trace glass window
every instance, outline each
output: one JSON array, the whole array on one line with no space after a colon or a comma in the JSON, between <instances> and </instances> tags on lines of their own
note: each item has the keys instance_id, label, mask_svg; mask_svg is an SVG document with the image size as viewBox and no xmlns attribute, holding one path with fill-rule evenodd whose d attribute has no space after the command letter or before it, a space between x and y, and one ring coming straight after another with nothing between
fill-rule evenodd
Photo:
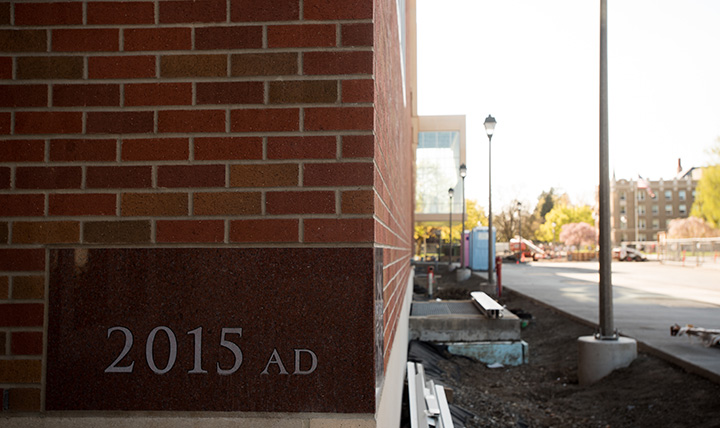
<instances>
[{"instance_id":1,"label":"glass window","mask_svg":"<svg viewBox=\"0 0 720 428\"><path fill-rule=\"evenodd\" d=\"M638 208L638 214L641 215L645 215L646 213L646 209L645 205L639 205Z\"/></svg>"},{"instance_id":2,"label":"glass window","mask_svg":"<svg viewBox=\"0 0 720 428\"><path fill-rule=\"evenodd\" d=\"M654 215L658 215L659 213L659 208L657 204L653 204L652 207L652 214Z\"/></svg>"},{"instance_id":3,"label":"glass window","mask_svg":"<svg viewBox=\"0 0 720 428\"><path fill-rule=\"evenodd\" d=\"M686 191L684 190L679 190L678 193L678 198L681 202L682 201L686 200Z\"/></svg>"},{"instance_id":4,"label":"glass window","mask_svg":"<svg viewBox=\"0 0 720 428\"><path fill-rule=\"evenodd\" d=\"M660 228L659 223L659 219L653 219L652 222L652 229L654 229L656 230Z\"/></svg>"},{"instance_id":5,"label":"glass window","mask_svg":"<svg viewBox=\"0 0 720 428\"><path fill-rule=\"evenodd\" d=\"M639 229L646 229L646 220L644 219L639 219L638 225Z\"/></svg>"},{"instance_id":6,"label":"glass window","mask_svg":"<svg viewBox=\"0 0 720 428\"><path fill-rule=\"evenodd\" d=\"M460 158L460 133L456 131L440 131L438 132L419 132L418 137L418 145L416 153L417 170L416 193L416 213L434 214L448 213L450 209L449 202L448 188L454 188L453 207L453 212L462 212L462 180L459 176Z\"/></svg>"},{"instance_id":7,"label":"glass window","mask_svg":"<svg viewBox=\"0 0 720 428\"><path fill-rule=\"evenodd\" d=\"M637 199L640 201L644 201L646 197L646 192L644 191L640 191L642 192L637 192Z\"/></svg>"},{"instance_id":8,"label":"glass window","mask_svg":"<svg viewBox=\"0 0 720 428\"><path fill-rule=\"evenodd\" d=\"M621 206L620 209L620 214L626 214L626 206Z\"/></svg>"},{"instance_id":9,"label":"glass window","mask_svg":"<svg viewBox=\"0 0 720 428\"><path fill-rule=\"evenodd\" d=\"M626 193L627 192L623 191L621 192L620 193L620 200L622 201L626 200Z\"/></svg>"},{"instance_id":10,"label":"glass window","mask_svg":"<svg viewBox=\"0 0 720 428\"><path fill-rule=\"evenodd\" d=\"M687 213L687 209L685 204L681 204L680 206L679 204L679 214L682 215L686 215Z\"/></svg>"},{"instance_id":11,"label":"glass window","mask_svg":"<svg viewBox=\"0 0 720 428\"><path fill-rule=\"evenodd\" d=\"M667 204L665 207L665 212L666 216L670 216L673 215L673 207L671 204Z\"/></svg>"},{"instance_id":12,"label":"glass window","mask_svg":"<svg viewBox=\"0 0 720 428\"><path fill-rule=\"evenodd\" d=\"M664 193L665 200L672 200L672 191L670 190L666 190Z\"/></svg>"},{"instance_id":13,"label":"glass window","mask_svg":"<svg viewBox=\"0 0 720 428\"><path fill-rule=\"evenodd\" d=\"M642 233L640 234L638 234L638 241L643 241L643 242L647 240L646 235L647 234Z\"/></svg>"}]
</instances>

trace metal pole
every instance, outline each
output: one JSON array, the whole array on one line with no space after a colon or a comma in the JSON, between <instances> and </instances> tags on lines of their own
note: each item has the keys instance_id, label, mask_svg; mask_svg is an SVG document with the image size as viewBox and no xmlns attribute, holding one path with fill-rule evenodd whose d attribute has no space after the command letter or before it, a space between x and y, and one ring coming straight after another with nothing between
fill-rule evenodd
<instances>
[{"instance_id":1,"label":"metal pole","mask_svg":"<svg viewBox=\"0 0 720 428\"><path fill-rule=\"evenodd\" d=\"M492 196L491 189L492 191L491 178L492 177L491 170L491 166L492 162L491 157L491 146L492 134L488 135L489 141L488 148L489 146L489 164L488 168L489 180L489 196L488 219L488 285L494 285L493 268L494 260L493 253L492 248L493 250L492 242L493 244L492 223Z\"/></svg>"},{"instance_id":2,"label":"metal pole","mask_svg":"<svg viewBox=\"0 0 720 428\"><path fill-rule=\"evenodd\" d=\"M448 267L449 269L452 263L452 254L453 250L452 245L452 210L453 206L452 199L452 194L450 197L450 212L449 225L450 229L449 234L449 252Z\"/></svg>"},{"instance_id":3,"label":"metal pole","mask_svg":"<svg viewBox=\"0 0 720 428\"><path fill-rule=\"evenodd\" d=\"M614 326L613 313L611 268L612 256L610 234L609 158L608 129L608 98L607 51L607 0L601 0L600 27L600 102L599 175L599 273L600 280L599 287L599 318L600 330L598 338L602 340L617 340L617 335Z\"/></svg>"},{"instance_id":4,"label":"metal pole","mask_svg":"<svg viewBox=\"0 0 720 428\"><path fill-rule=\"evenodd\" d=\"M465 269L465 246L466 242L464 234L465 226L465 213L466 209L465 202L465 186L464 182L465 178L463 175L462 180L462 218L461 241L461 265L460 269Z\"/></svg>"}]
</instances>

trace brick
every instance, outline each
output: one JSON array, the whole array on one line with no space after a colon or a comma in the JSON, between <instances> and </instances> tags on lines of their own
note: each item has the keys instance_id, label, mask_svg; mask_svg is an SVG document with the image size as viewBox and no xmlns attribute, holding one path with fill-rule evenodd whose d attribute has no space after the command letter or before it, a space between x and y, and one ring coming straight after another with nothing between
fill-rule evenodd
<instances>
[{"instance_id":1,"label":"brick","mask_svg":"<svg viewBox=\"0 0 720 428\"><path fill-rule=\"evenodd\" d=\"M80 167L18 167L16 170L16 187L20 189L71 189L80 188L82 176L82 172Z\"/></svg>"},{"instance_id":2,"label":"brick","mask_svg":"<svg viewBox=\"0 0 720 428\"><path fill-rule=\"evenodd\" d=\"M0 141L0 162L40 162L44 161L45 143L43 140L6 140L4 141Z\"/></svg>"},{"instance_id":3,"label":"brick","mask_svg":"<svg viewBox=\"0 0 720 428\"><path fill-rule=\"evenodd\" d=\"M298 186L299 176L299 168L297 164L266 164L262 165L230 165L230 187L290 187Z\"/></svg>"},{"instance_id":4,"label":"brick","mask_svg":"<svg viewBox=\"0 0 720 428\"><path fill-rule=\"evenodd\" d=\"M137 221L108 221L86 222L83 226L83 230L84 242L89 243L116 244L127 243L129 244L150 243L151 239L151 234L150 221L146 220L139 220Z\"/></svg>"},{"instance_id":5,"label":"brick","mask_svg":"<svg viewBox=\"0 0 720 428\"><path fill-rule=\"evenodd\" d=\"M0 216L4 217L21 216L42 216L44 212L44 204L45 196L41 194L15 194L0 194Z\"/></svg>"},{"instance_id":6,"label":"brick","mask_svg":"<svg viewBox=\"0 0 720 428\"><path fill-rule=\"evenodd\" d=\"M111 189L118 188L149 188L152 184L152 166L109 166L105 167L101 166L96 167L88 166L86 176L86 188L93 188Z\"/></svg>"},{"instance_id":7,"label":"brick","mask_svg":"<svg viewBox=\"0 0 720 428\"><path fill-rule=\"evenodd\" d=\"M9 277L5 276L0 276L0 300L4 300L9 298ZM0 333L0 355L4 355L4 333Z\"/></svg>"},{"instance_id":8,"label":"brick","mask_svg":"<svg viewBox=\"0 0 720 428\"><path fill-rule=\"evenodd\" d=\"M371 79L362 79L358 80L342 80L342 103L370 103L374 102L374 81Z\"/></svg>"},{"instance_id":9,"label":"brick","mask_svg":"<svg viewBox=\"0 0 720 428\"><path fill-rule=\"evenodd\" d=\"M225 132L225 119L226 115L224 110L163 110L158 112L158 132L179 133Z\"/></svg>"},{"instance_id":10,"label":"brick","mask_svg":"<svg viewBox=\"0 0 720 428\"><path fill-rule=\"evenodd\" d=\"M156 77L155 56L124 56L92 57L88 57L88 75L90 79L122 79L145 78L152 78Z\"/></svg>"},{"instance_id":11,"label":"brick","mask_svg":"<svg viewBox=\"0 0 720 428\"><path fill-rule=\"evenodd\" d=\"M331 24L307 24L303 25L274 25L268 27L268 48L309 47L332 47L336 46L336 26Z\"/></svg>"},{"instance_id":12,"label":"brick","mask_svg":"<svg viewBox=\"0 0 720 428\"><path fill-rule=\"evenodd\" d=\"M224 220L158 220L156 226L156 234L158 242L179 242L188 243L209 242L218 243L224 241Z\"/></svg>"},{"instance_id":13,"label":"brick","mask_svg":"<svg viewBox=\"0 0 720 428\"><path fill-rule=\"evenodd\" d=\"M305 52L303 55L303 73L309 75L331 75L354 74L362 74L371 75L373 71L373 52L369 51L342 51L338 52Z\"/></svg>"},{"instance_id":14,"label":"brick","mask_svg":"<svg viewBox=\"0 0 720 428\"><path fill-rule=\"evenodd\" d=\"M140 24L154 24L155 18L154 6L152 2L89 2L87 5L87 24L92 25L117 25Z\"/></svg>"},{"instance_id":15,"label":"brick","mask_svg":"<svg viewBox=\"0 0 720 428\"><path fill-rule=\"evenodd\" d=\"M0 383L15 383L20 384L37 383L41 383L42 364L42 360L0 360Z\"/></svg>"},{"instance_id":16,"label":"brick","mask_svg":"<svg viewBox=\"0 0 720 428\"><path fill-rule=\"evenodd\" d=\"M372 242L374 238L374 220L370 218L366 219L304 219L304 242Z\"/></svg>"},{"instance_id":17,"label":"brick","mask_svg":"<svg viewBox=\"0 0 720 428\"><path fill-rule=\"evenodd\" d=\"M45 280L44 276L15 276L13 280L12 299L18 300L27 299L43 299L45 295Z\"/></svg>"},{"instance_id":18,"label":"brick","mask_svg":"<svg viewBox=\"0 0 720 428\"><path fill-rule=\"evenodd\" d=\"M43 351L43 332L11 332L11 354L16 355L42 355Z\"/></svg>"},{"instance_id":19,"label":"brick","mask_svg":"<svg viewBox=\"0 0 720 428\"><path fill-rule=\"evenodd\" d=\"M172 165L168 166L160 165L157 171L157 183L158 187L178 188L183 187L225 187L225 165Z\"/></svg>"},{"instance_id":20,"label":"brick","mask_svg":"<svg viewBox=\"0 0 720 428\"><path fill-rule=\"evenodd\" d=\"M184 216L188 215L188 195L184 193L124 193L121 198L121 212L122 216Z\"/></svg>"},{"instance_id":21,"label":"brick","mask_svg":"<svg viewBox=\"0 0 720 428\"><path fill-rule=\"evenodd\" d=\"M0 134L8 135L11 131L11 113L7 112L8 113L0 113Z\"/></svg>"},{"instance_id":22,"label":"brick","mask_svg":"<svg viewBox=\"0 0 720 428\"><path fill-rule=\"evenodd\" d=\"M40 271L45 269L45 250L41 248L36 249L0 249L0 271Z\"/></svg>"},{"instance_id":23,"label":"brick","mask_svg":"<svg viewBox=\"0 0 720 428\"><path fill-rule=\"evenodd\" d=\"M261 214L261 194L257 192L207 192L205 193L195 193L193 197L194 215L199 216L210 216L219 215L226 216L249 215L256 215Z\"/></svg>"},{"instance_id":24,"label":"brick","mask_svg":"<svg viewBox=\"0 0 720 428\"><path fill-rule=\"evenodd\" d=\"M45 52L47 49L47 32L44 30L0 30L0 52Z\"/></svg>"},{"instance_id":25,"label":"brick","mask_svg":"<svg viewBox=\"0 0 720 428\"><path fill-rule=\"evenodd\" d=\"M231 76L271 76L294 75L298 75L298 53L257 53L237 54L231 55Z\"/></svg>"},{"instance_id":26,"label":"brick","mask_svg":"<svg viewBox=\"0 0 720 428\"><path fill-rule=\"evenodd\" d=\"M12 62L12 58L8 57L0 57L0 79L12 79L12 69L13 67Z\"/></svg>"},{"instance_id":27,"label":"brick","mask_svg":"<svg viewBox=\"0 0 720 428\"><path fill-rule=\"evenodd\" d=\"M335 103L338 99L338 86L337 81L331 80L315 80L311 81L292 81L270 82L269 87L269 104L319 103Z\"/></svg>"},{"instance_id":28,"label":"brick","mask_svg":"<svg viewBox=\"0 0 720 428\"><path fill-rule=\"evenodd\" d=\"M244 242L248 243L255 242L298 242L299 238L299 221L295 219L262 219L258 220L235 220L230 222L230 242Z\"/></svg>"},{"instance_id":29,"label":"brick","mask_svg":"<svg viewBox=\"0 0 720 428\"><path fill-rule=\"evenodd\" d=\"M188 82L168 82L166 83L159 83L125 84L125 106L145 106L168 105L192 105L192 84Z\"/></svg>"},{"instance_id":30,"label":"brick","mask_svg":"<svg viewBox=\"0 0 720 428\"><path fill-rule=\"evenodd\" d=\"M61 221L57 222L47 221L40 221L36 222L15 222L13 226L13 231L12 242L18 244L47 244L70 243L77 243L80 239L80 229L79 222L69 221Z\"/></svg>"},{"instance_id":31,"label":"brick","mask_svg":"<svg viewBox=\"0 0 720 428\"><path fill-rule=\"evenodd\" d=\"M117 111L113 112L87 112L86 129L88 134L122 134L151 133L154 129L154 116L152 111Z\"/></svg>"},{"instance_id":32,"label":"brick","mask_svg":"<svg viewBox=\"0 0 720 428\"><path fill-rule=\"evenodd\" d=\"M342 46L373 46L374 31L372 23L363 23L359 24L343 24L341 28L341 34Z\"/></svg>"},{"instance_id":33,"label":"brick","mask_svg":"<svg viewBox=\"0 0 720 428\"><path fill-rule=\"evenodd\" d=\"M315 130L319 131L336 130L372 130L374 125L374 109L371 107L331 107L327 108L307 108L305 111L304 125L306 130Z\"/></svg>"},{"instance_id":34,"label":"brick","mask_svg":"<svg viewBox=\"0 0 720 428\"><path fill-rule=\"evenodd\" d=\"M13 388L8 391L8 410L15 412L41 412L41 389L37 388Z\"/></svg>"},{"instance_id":35,"label":"brick","mask_svg":"<svg viewBox=\"0 0 720 428\"><path fill-rule=\"evenodd\" d=\"M116 198L115 194L100 194L85 193L81 194L49 194L49 216L83 216L87 215L100 216L114 216L116 212Z\"/></svg>"},{"instance_id":36,"label":"brick","mask_svg":"<svg viewBox=\"0 0 720 428\"><path fill-rule=\"evenodd\" d=\"M120 106L120 85L116 84L65 84L53 85L53 96L52 100L53 106L60 107L91 106Z\"/></svg>"},{"instance_id":37,"label":"brick","mask_svg":"<svg viewBox=\"0 0 720 428\"><path fill-rule=\"evenodd\" d=\"M264 100L264 84L261 82L197 82L196 94L197 104L263 104Z\"/></svg>"},{"instance_id":38,"label":"brick","mask_svg":"<svg viewBox=\"0 0 720 428\"><path fill-rule=\"evenodd\" d=\"M354 190L352 191L343 191L341 194L341 210L342 214L374 214L374 192L371 190Z\"/></svg>"},{"instance_id":39,"label":"brick","mask_svg":"<svg viewBox=\"0 0 720 428\"><path fill-rule=\"evenodd\" d=\"M304 0L304 14L303 18L307 20L348 20L373 19L373 1L341 0Z\"/></svg>"},{"instance_id":40,"label":"brick","mask_svg":"<svg viewBox=\"0 0 720 428\"><path fill-rule=\"evenodd\" d=\"M299 131L299 109L245 109L231 111L231 132L274 132L295 131Z\"/></svg>"},{"instance_id":41,"label":"brick","mask_svg":"<svg viewBox=\"0 0 720 428\"><path fill-rule=\"evenodd\" d=\"M374 174L374 167L372 163L323 163L319 164L305 164L303 172L303 185L308 186L368 186L373 184Z\"/></svg>"},{"instance_id":42,"label":"brick","mask_svg":"<svg viewBox=\"0 0 720 428\"><path fill-rule=\"evenodd\" d=\"M335 159L337 150L336 138L333 136L311 136L309 137L269 137L267 145L267 155L268 159Z\"/></svg>"},{"instance_id":43,"label":"brick","mask_svg":"<svg viewBox=\"0 0 720 428\"><path fill-rule=\"evenodd\" d=\"M375 140L373 135L359 135L355 136L342 136L342 158L372 158L374 155L374 146Z\"/></svg>"},{"instance_id":44,"label":"brick","mask_svg":"<svg viewBox=\"0 0 720 428\"><path fill-rule=\"evenodd\" d=\"M51 80L60 79L82 79L84 71L83 57L71 57L18 57L16 75L19 80L36 79Z\"/></svg>"},{"instance_id":45,"label":"brick","mask_svg":"<svg viewBox=\"0 0 720 428\"><path fill-rule=\"evenodd\" d=\"M159 19L160 23L199 23L222 22L226 21L226 0L198 0L192 1L182 0L180 1L165 1L159 2Z\"/></svg>"},{"instance_id":46,"label":"brick","mask_svg":"<svg viewBox=\"0 0 720 428\"><path fill-rule=\"evenodd\" d=\"M11 170L9 167L0 167L0 189L8 189L10 188L10 184Z\"/></svg>"},{"instance_id":47,"label":"brick","mask_svg":"<svg viewBox=\"0 0 720 428\"><path fill-rule=\"evenodd\" d=\"M0 107L44 107L48 106L48 85L0 85Z\"/></svg>"},{"instance_id":48,"label":"brick","mask_svg":"<svg viewBox=\"0 0 720 428\"><path fill-rule=\"evenodd\" d=\"M120 33L118 29L84 29L57 29L52 31L52 51L57 52L114 52L119 50L119 38Z\"/></svg>"},{"instance_id":49,"label":"brick","mask_svg":"<svg viewBox=\"0 0 720 428\"><path fill-rule=\"evenodd\" d=\"M44 314L44 305L41 303L0 303L0 327L34 327L43 326Z\"/></svg>"},{"instance_id":50,"label":"brick","mask_svg":"<svg viewBox=\"0 0 720 428\"><path fill-rule=\"evenodd\" d=\"M262 159L263 151L262 142L262 138L256 137L219 137L217 138L207 137L195 138L194 143L194 158L197 160L257 160Z\"/></svg>"},{"instance_id":51,"label":"brick","mask_svg":"<svg viewBox=\"0 0 720 428\"><path fill-rule=\"evenodd\" d=\"M26 112L17 112L15 115L15 134L59 134L82 133L82 112L62 112L56 111Z\"/></svg>"},{"instance_id":52,"label":"brick","mask_svg":"<svg viewBox=\"0 0 720 428\"><path fill-rule=\"evenodd\" d=\"M25 25L34 26L77 25L81 25L83 17L82 7L82 3L56 2L51 3L15 3L15 25L21 26Z\"/></svg>"},{"instance_id":53,"label":"brick","mask_svg":"<svg viewBox=\"0 0 720 428\"><path fill-rule=\"evenodd\" d=\"M233 26L231 27L204 27L196 28L195 33L195 50L201 50L234 49L257 49L262 48L263 32L261 26Z\"/></svg>"},{"instance_id":54,"label":"brick","mask_svg":"<svg viewBox=\"0 0 720 428\"><path fill-rule=\"evenodd\" d=\"M124 161L151 161L174 160L189 160L189 140L186 138L168 138L166 139L156 138L150 139L135 139L123 140L121 159Z\"/></svg>"},{"instance_id":55,"label":"brick","mask_svg":"<svg viewBox=\"0 0 720 428\"><path fill-rule=\"evenodd\" d=\"M336 212L335 205L335 192L331 191L316 191L284 192L268 192L266 195L266 213L271 215L294 214L333 214Z\"/></svg>"},{"instance_id":56,"label":"brick","mask_svg":"<svg viewBox=\"0 0 720 428\"><path fill-rule=\"evenodd\" d=\"M262 0L231 0L231 21L236 22L280 21L289 21L300 19L299 6L299 0L276 0L269 2Z\"/></svg>"},{"instance_id":57,"label":"brick","mask_svg":"<svg viewBox=\"0 0 720 428\"><path fill-rule=\"evenodd\" d=\"M83 161L96 161L100 162L115 161L117 156L116 151L116 140L108 139L59 139L57 140L51 140L49 154L50 161L68 162Z\"/></svg>"},{"instance_id":58,"label":"brick","mask_svg":"<svg viewBox=\"0 0 720 428\"><path fill-rule=\"evenodd\" d=\"M8 222L2 221L4 222L0 222L0 244L7 244L9 241L9 226ZM0 297L2 294L2 286L0 283Z\"/></svg>"},{"instance_id":59,"label":"brick","mask_svg":"<svg viewBox=\"0 0 720 428\"><path fill-rule=\"evenodd\" d=\"M8 25L11 24L11 17L10 4L11 3L7 2L5 3L1 3L0 6L0 24L4 25Z\"/></svg>"},{"instance_id":60,"label":"brick","mask_svg":"<svg viewBox=\"0 0 720 428\"><path fill-rule=\"evenodd\" d=\"M161 61L160 65L161 69L160 75L164 78L183 77L225 77L227 74L227 55L167 55L161 57Z\"/></svg>"},{"instance_id":61,"label":"brick","mask_svg":"<svg viewBox=\"0 0 720 428\"><path fill-rule=\"evenodd\" d=\"M168 50L190 50L192 47L192 39L191 28L129 28L124 30L124 51L145 51Z\"/></svg>"}]
</instances>

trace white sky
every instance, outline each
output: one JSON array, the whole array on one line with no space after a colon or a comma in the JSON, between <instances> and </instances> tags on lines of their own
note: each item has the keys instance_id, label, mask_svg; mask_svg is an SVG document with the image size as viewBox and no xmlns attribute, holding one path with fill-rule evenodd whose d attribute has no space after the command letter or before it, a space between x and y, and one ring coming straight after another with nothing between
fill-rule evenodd
<instances>
[{"instance_id":1,"label":"white sky","mask_svg":"<svg viewBox=\"0 0 720 428\"><path fill-rule=\"evenodd\" d=\"M553 187L569 194L573 203L593 204L598 178L599 112L599 0L418 0L418 107L420 115L465 114L467 118L467 198L476 200L487 209L488 195L488 141L482 122L491 113L498 122L492 142L493 211L497 212L515 198L534 206L540 193ZM608 0L608 33L610 176L615 172L617 178L673 179L680 157L684 168L709 164L708 150L720 135L720 0Z\"/></svg>"}]
</instances>

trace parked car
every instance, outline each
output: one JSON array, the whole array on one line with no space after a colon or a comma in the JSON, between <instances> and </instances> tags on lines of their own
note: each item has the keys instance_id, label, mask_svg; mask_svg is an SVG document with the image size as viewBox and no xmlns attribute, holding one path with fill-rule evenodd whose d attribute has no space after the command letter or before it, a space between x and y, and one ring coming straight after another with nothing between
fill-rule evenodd
<instances>
[{"instance_id":1,"label":"parked car","mask_svg":"<svg viewBox=\"0 0 720 428\"><path fill-rule=\"evenodd\" d=\"M647 257L638 250L634 248L628 247L623 248L617 247L613 249L613 259L616 259L620 261L646 261Z\"/></svg>"}]
</instances>

